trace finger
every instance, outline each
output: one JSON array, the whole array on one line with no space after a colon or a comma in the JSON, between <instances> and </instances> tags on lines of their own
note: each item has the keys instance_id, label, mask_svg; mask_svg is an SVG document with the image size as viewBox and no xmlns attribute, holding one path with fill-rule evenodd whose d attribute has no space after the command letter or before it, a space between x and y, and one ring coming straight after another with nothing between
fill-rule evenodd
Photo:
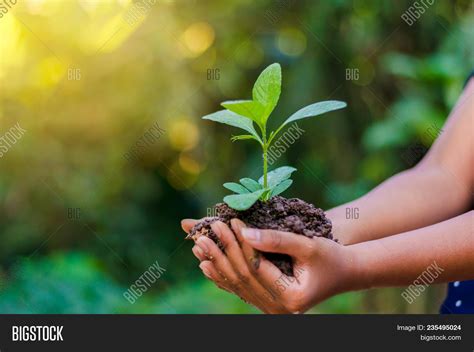
<instances>
[{"instance_id":1,"label":"finger","mask_svg":"<svg viewBox=\"0 0 474 352\"><path fill-rule=\"evenodd\" d=\"M202 262L201 262L199 266L204 275L210 280L214 282L218 288L222 289L228 292L233 293L228 285L228 283L224 278L217 270L214 266L212 262L206 260Z\"/></svg>"},{"instance_id":2,"label":"finger","mask_svg":"<svg viewBox=\"0 0 474 352\"><path fill-rule=\"evenodd\" d=\"M206 277L212 281L220 288L231 293L235 294L248 303L255 305L255 301L252 296L247 293L248 292L243 292L235 291L235 287L223 276L212 262L208 260L202 262L199 266L203 272Z\"/></svg>"},{"instance_id":3,"label":"finger","mask_svg":"<svg viewBox=\"0 0 474 352\"><path fill-rule=\"evenodd\" d=\"M189 233L189 231L201 220L189 219L183 219L181 222L181 226L183 230L187 233Z\"/></svg>"},{"instance_id":4,"label":"finger","mask_svg":"<svg viewBox=\"0 0 474 352\"><path fill-rule=\"evenodd\" d=\"M310 252L314 247L314 242L310 239L301 235L295 235L294 233L272 230L266 230L245 228L241 231L245 241L253 247L264 252L281 253L287 254L293 257L302 258L312 253Z\"/></svg>"},{"instance_id":5,"label":"finger","mask_svg":"<svg viewBox=\"0 0 474 352\"><path fill-rule=\"evenodd\" d=\"M213 263L215 267L218 271L225 279L230 281L230 285L235 287L234 292L239 289L240 285L238 278L230 263L227 258L213 241L205 236L201 236L196 240L196 244L204 253L207 258Z\"/></svg>"},{"instance_id":6,"label":"finger","mask_svg":"<svg viewBox=\"0 0 474 352\"><path fill-rule=\"evenodd\" d=\"M285 290L282 291L281 282L286 282L287 276L280 271L274 264L267 259L262 256L260 265L255 274L258 279L267 289L272 295L274 299L278 300L284 297Z\"/></svg>"},{"instance_id":7,"label":"finger","mask_svg":"<svg viewBox=\"0 0 474 352\"><path fill-rule=\"evenodd\" d=\"M253 298L252 301L257 302L257 307L265 307L266 311L275 310L276 308L283 309L282 305L272 300L269 293L254 276L250 270L249 266L244 257L242 250L239 245L234 234L226 224L218 221L212 224L211 227L224 245L226 255L229 261L243 286L243 290L248 291ZM252 252L253 248L249 247Z\"/></svg>"},{"instance_id":8,"label":"finger","mask_svg":"<svg viewBox=\"0 0 474 352\"><path fill-rule=\"evenodd\" d=\"M244 258L244 255L236 238L234 234L227 225L222 222L218 221L212 224L211 228L221 241L224 246L225 252L228 259L234 269L239 277L239 278L244 284L248 284L251 276L247 263Z\"/></svg>"},{"instance_id":9,"label":"finger","mask_svg":"<svg viewBox=\"0 0 474 352\"><path fill-rule=\"evenodd\" d=\"M259 253L245 241L242 235L242 229L246 227L245 223L238 219L231 219L231 225L236 238L239 243L243 253L245 261L249 263L249 267L253 270L257 269L259 265L259 261L260 253Z\"/></svg>"},{"instance_id":10,"label":"finger","mask_svg":"<svg viewBox=\"0 0 474 352\"><path fill-rule=\"evenodd\" d=\"M202 263L202 261L206 260L206 257L204 253L200 247L196 245L194 246L193 246L192 250L193 254L197 257L198 261L199 259Z\"/></svg>"},{"instance_id":11,"label":"finger","mask_svg":"<svg viewBox=\"0 0 474 352\"><path fill-rule=\"evenodd\" d=\"M270 304L277 305L281 308L282 302L278 301L281 295L280 290L277 284L284 275L278 268L255 251L249 244L245 242L241 232L245 228L245 224L241 221L237 219L232 219L231 222L232 227L237 239L241 242L242 250L244 254L244 259L248 262L249 267L253 269L253 274L259 283L265 288L266 292L264 295L266 302ZM260 264L256 266L257 257Z\"/></svg>"},{"instance_id":12,"label":"finger","mask_svg":"<svg viewBox=\"0 0 474 352\"><path fill-rule=\"evenodd\" d=\"M256 285L249 285L250 281L242 280L232 266L226 255L224 255L217 245L209 238L202 236L195 242L204 252L207 257L212 263L217 271L223 279L221 279L220 284L222 286L229 287L232 292L241 297L246 301L250 302L265 312L269 312L269 307L274 309L278 302L263 302L264 294L267 290L263 289L256 293L257 289ZM267 293L268 297L272 295ZM215 229L219 232L219 228ZM270 307L269 303L273 303Z\"/></svg>"}]
</instances>

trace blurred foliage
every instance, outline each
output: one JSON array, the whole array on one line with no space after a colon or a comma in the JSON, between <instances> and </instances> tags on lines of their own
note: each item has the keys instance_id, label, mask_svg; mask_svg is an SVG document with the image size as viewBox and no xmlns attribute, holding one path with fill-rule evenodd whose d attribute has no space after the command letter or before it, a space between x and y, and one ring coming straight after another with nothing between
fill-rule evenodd
<instances>
[{"instance_id":1,"label":"blurred foliage","mask_svg":"<svg viewBox=\"0 0 474 352\"><path fill-rule=\"evenodd\" d=\"M474 66L472 1L435 2L411 27L399 17L412 5L412 1L382 2L373 0L299 1L160 1L137 15L137 5L129 0L24 0L0 19L0 136L18 122L28 132L0 158L0 262L1 270L0 312L96 313L107 312L167 312L214 313L256 312L240 301L203 280L178 223L182 217L203 217L227 192L219 185L244 175L261 175L259 151L244 143L230 143L232 129L199 120L200 116L216 110L220 101L246 96L260 70L273 61L283 64L283 91L274 121L280 122L298 108L312 102L331 98L349 102L346 110L299 124L307 132L274 165L296 165L295 184L286 196L299 196L325 209L357 197L395 173L413 165L402 157L413 143L431 144L424 136L431 125L441 126L460 92L466 75ZM340 295L315 308L315 312L436 312L440 293L434 288L408 308L396 288ZM121 295L156 259L168 272L133 306ZM156 122L166 133L136 146ZM80 209L80 217L70 217L71 209ZM347 72L357 72L358 79L348 79ZM124 157L133 150L137 158Z\"/></svg>"}]
</instances>

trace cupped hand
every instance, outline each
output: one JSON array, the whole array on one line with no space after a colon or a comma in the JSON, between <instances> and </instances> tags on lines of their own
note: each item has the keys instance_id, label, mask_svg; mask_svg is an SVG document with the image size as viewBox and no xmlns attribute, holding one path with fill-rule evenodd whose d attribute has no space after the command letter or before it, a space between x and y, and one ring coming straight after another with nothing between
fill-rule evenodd
<instances>
[{"instance_id":1,"label":"cupped hand","mask_svg":"<svg viewBox=\"0 0 474 352\"><path fill-rule=\"evenodd\" d=\"M224 245L224 254L212 240L204 236L198 238L192 252L201 261L200 267L204 274L219 287L237 295L266 313L302 313L323 300L335 294L349 290L357 286L359 281L363 281L358 272L358 264L355 256L349 248L325 238L309 238L291 233L271 230L262 230L246 228L244 222L234 218L231 222L232 231L224 222L216 221L210 226ZM265 252L282 253L292 256L294 276L286 276L272 263L262 256L259 265L255 266L256 250ZM187 232L196 224L196 220L183 220L182 227Z\"/></svg>"}]
</instances>

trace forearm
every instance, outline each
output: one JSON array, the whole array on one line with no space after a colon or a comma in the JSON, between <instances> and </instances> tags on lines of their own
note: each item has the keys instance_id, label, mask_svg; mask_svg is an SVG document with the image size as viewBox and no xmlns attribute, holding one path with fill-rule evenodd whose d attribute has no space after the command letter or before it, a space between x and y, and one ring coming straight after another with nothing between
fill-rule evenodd
<instances>
[{"instance_id":1,"label":"forearm","mask_svg":"<svg viewBox=\"0 0 474 352\"><path fill-rule=\"evenodd\" d=\"M458 280L474 279L474 211L464 214L438 224L405 233L376 240L352 245L347 247L356 258L353 276L357 277L351 289L360 289L374 287L399 286L411 285L427 268L440 268L439 275L431 275L434 279L433 283L448 282Z\"/></svg>"},{"instance_id":2,"label":"forearm","mask_svg":"<svg viewBox=\"0 0 474 352\"><path fill-rule=\"evenodd\" d=\"M470 136L473 132L474 94L474 80L472 78L452 112L435 143L419 165L412 169L401 173L386 181L362 198L335 208L327 212L328 216L333 221L333 234L344 244L350 244L362 242L412 230L418 228L440 222L469 210L472 202L474 179L474 142ZM359 216L357 219L347 218L345 213L348 208L357 208Z\"/></svg>"},{"instance_id":3,"label":"forearm","mask_svg":"<svg viewBox=\"0 0 474 352\"><path fill-rule=\"evenodd\" d=\"M431 166L415 168L401 173L392 177L364 196L354 201L327 211L327 215L333 224L333 234L342 244L351 244L381 238L437 223L466 211L469 204L469 194L466 189L457 185L452 175L441 167ZM351 209L356 209L357 217L352 216Z\"/></svg>"}]
</instances>

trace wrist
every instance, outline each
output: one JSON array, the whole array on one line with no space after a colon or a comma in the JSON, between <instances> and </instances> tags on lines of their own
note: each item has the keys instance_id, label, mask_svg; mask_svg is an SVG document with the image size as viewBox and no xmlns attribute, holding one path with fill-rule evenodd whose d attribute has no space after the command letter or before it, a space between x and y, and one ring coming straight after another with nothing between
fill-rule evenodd
<instances>
[{"instance_id":1,"label":"wrist","mask_svg":"<svg viewBox=\"0 0 474 352\"><path fill-rule=\"evenodd\" d=\"M349 290L353 291L360 290L369 289L375 286L374 283L374 263L371 262L372 253L377 253L377 249L374 248L375 244L374 241L369 241L346 246L352 263L349 274Z\"/></svg>"},{"instance_id":2,"label":"wrist","mask_svg":"<svg viewBox=\"0 0 474 352\"><path fill-rule=\"evenodd\" d=\"M337 250L332 256L337 259L331 266L335 270L331 275L331 283L329 286L330 296L346 292L362 290L370 287L366 265L364 256L359 244L355 245L344 246L340 244L333 244Z\"/></svg>"},{"instance_id":3,"label":"wrist","mask_svg":"<svg viewBox=\"0 0 474 352\"><path fill-rule=\"evenodd\" d=\"M326 217L331 221L332 225L332 233L334 238L337 239L340 244L347 246L358 242L358 236L355 225L351 219L346 219L346 211L347 207L340 206L336 208L326 211Z\"/></svg>"}]
</instances>

